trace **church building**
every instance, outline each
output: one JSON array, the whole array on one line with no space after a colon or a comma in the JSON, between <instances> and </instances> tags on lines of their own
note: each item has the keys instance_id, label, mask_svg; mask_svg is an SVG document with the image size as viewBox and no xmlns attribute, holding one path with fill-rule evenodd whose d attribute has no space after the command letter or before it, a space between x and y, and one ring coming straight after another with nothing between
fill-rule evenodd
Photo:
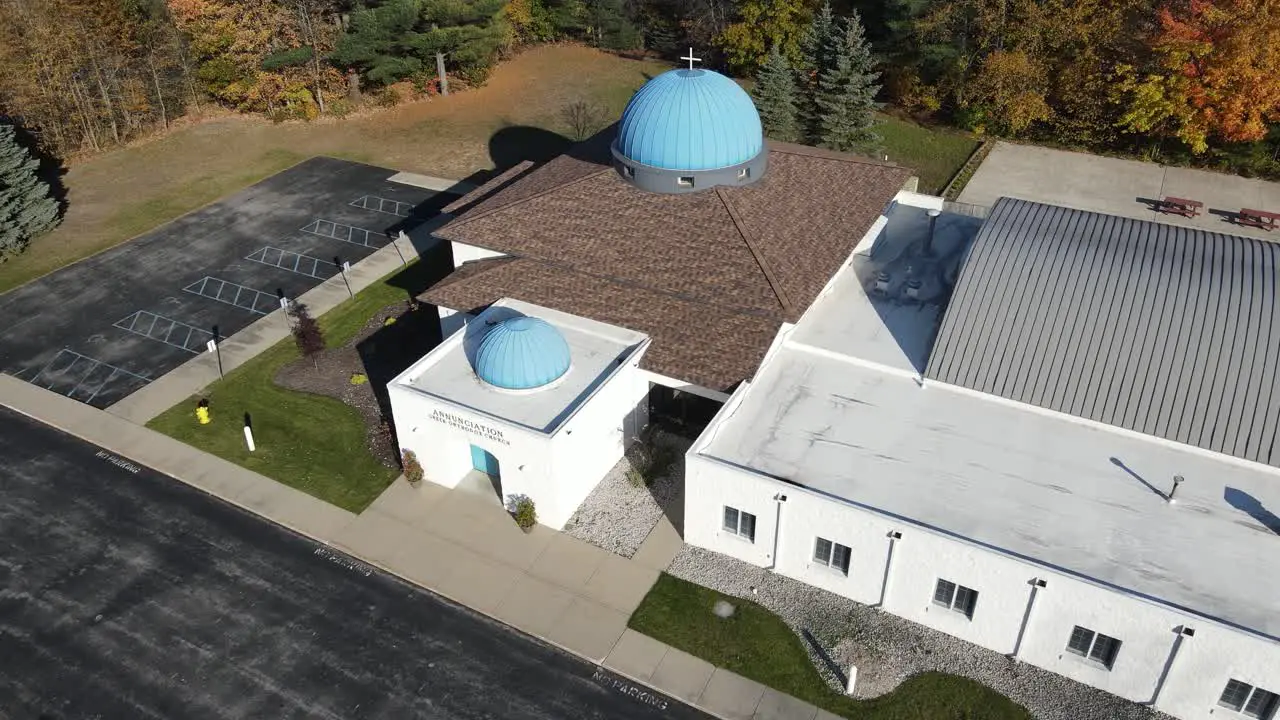
<instances>
[{"instance_id":1,"label":"church building","mask_svg":"<svg viewBox=\"0 0 1280 720\"><path fill-rule=\"evenodd\" d=\"M853 250L883 223L887 206L909 185L909 170L859 157L766 141L752 100L733 80L714 72L689 67L655 76L635 94L617 124L544 164L518 164L446 208L454 218L434 234L451 245L456 271L420 297L440 309L446 341L392 382L389 389L400 446L415 452L431 481L452 486L474 471L489 476L503 498L524 494L535 501L541 522L559 529L656 412L700 413L708 421L737 386L752 375L782 328L798 320Z\"/></svg>"},{"instance_id":2,"label":"church building","mask_svg":"<svg viewBox=\"0 0 1280 720\"><path fill-rule=\"evenodd\" d=\"M532 498L543 523L560 529L656 413L700 403L707 419L686 456L684 541L818 587L1186 720L1275 719L1280 702L1280 244L1004 198L987 213L915 193L909 171L887 163L764 140L752 101L731 79L692 67L659 75L637 92L616 125L547 163L516 165L447 208L454 218L435 234L451 245L456 270L420 297L439 308L446 340L388 385L398 439L417 455L430 481L453 487L469 476L486 478L502 498Z\"/></svg>"}]
</instances>

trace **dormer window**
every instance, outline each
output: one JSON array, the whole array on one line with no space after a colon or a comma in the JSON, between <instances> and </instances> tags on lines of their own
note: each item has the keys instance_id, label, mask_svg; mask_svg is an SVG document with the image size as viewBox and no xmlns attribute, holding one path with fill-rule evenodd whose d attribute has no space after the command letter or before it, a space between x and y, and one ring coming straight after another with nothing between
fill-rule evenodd
<instances>
[{"instance_id":1,"label":"dormer window","mask_svg":"<svg viewBox=\"0 0 1280 720\"><path fill-rule=\"evenodd\" d=\"M623 165L623 172L625 177L629 179L633 179L635 175L634 168L628 165Z\"/></svg>"},{"instance_id":2,"label":"dormer window","mask_svg":"<svg viewBox=\"0 0 1280 720\"><path fill-rule=\"evenodd\" d=\"M678 178L677 183L679 187L683 187L690 188L694 187L694 177L690 176L682 176Z\"/></svg>"},{"instance_id":3,"label":"dormer window","mask_svg":"<svg viewBox=\"0 0 1280 720\"><path fill-rule=\"evenodd\" d=\"M737 176L739 181L746 180L750 178L750 168L743 168L739 169Z\"/></svg>"}]
</instances>

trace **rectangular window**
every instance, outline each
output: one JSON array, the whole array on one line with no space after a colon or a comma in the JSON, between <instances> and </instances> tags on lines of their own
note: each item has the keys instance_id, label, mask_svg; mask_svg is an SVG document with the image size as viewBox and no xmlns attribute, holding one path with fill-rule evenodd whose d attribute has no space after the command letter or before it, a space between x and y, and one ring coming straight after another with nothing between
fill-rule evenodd
<instances>
[{"instance_id":1,"label":"rectangular window","mask_svg":"<svg viewBox=\"0 0 1280 720\"><path fill-rule=\"evenodd\" d=\"M750 179L750 168L741 168L738 172L738 179L741 180Z\"/></svg>"},{"instance_id":2,"label":"rectangular window","mask_svg":"<svg viewBox=\"0 0 1280 720\"><path fill-rule=\"evenodd\" d=\"M694 187L694 177L690 176L680 176L677 182L678 186L683 187L687 187L691 188Z\"/></svg>"},{"instance_id":3,"label":"rectangular window","mask_svg":"<svg viewBox=\"0 0 1280 720\"><path fill-rule=\"evenodd\" d=\"M754 515L725 505L723 526L724 530L754 542L756 519Z\"/></svg>"},{"instance_id":4,"label":"rectangular window","mask_svg":"<svg viewBox=\"0 0 1280 720\"><path fill-rule=\"evenodd\" d=\"M623 165L624 173L625 177L630 178L634 178L635 172L633 167L627 165Z\"/></svg>"},{"instance_id":5,"label":"rectangular window","mask_svg":"<svg viewBox=\"0 0 1280 720\"><path fill-rule=\"evenodd\" d=\"M1280 696L1271 692L1231 678L1227 684L1219 700L1219 705L1244 714L1248 717L1260 720L1272 720L1275 716L1277 708L1280 703Z\"/></svg>"},{"instance_id":6,"label":"rectangular window","mask_svg":"<svg viewBox=\"0 0 1280 720\"><path fill-rule=\"evenodd\" d=\"M939 578L935 590L933 602L938 605L955 611L962 614L971 619L975 611L978 595L977 591Z\"/></svg>"},{"instance_id":7,"label":"rectangular window","mask_svg":"<svg viewBox=\"0 0 1280 720\"><path fill-rule=\"evenodd\" d=\"M1121 644L1119 640L1079 626L1075 626L1068 641L1067 650L1072 653L1092 660L1104 666L1109 670L1113 665Z\"/></svg>"},{"instance_id":8,"label":"rectangular window","mask_svg":"<svg viewBox=\"0 0 1280 720\"><path fill-rule=\"evenodd\" d=\"M818 537L815 543L814 562L829 567L842 573L847 576L849 570L851 551L849 547Z\"/></svg>"}]
</instances>

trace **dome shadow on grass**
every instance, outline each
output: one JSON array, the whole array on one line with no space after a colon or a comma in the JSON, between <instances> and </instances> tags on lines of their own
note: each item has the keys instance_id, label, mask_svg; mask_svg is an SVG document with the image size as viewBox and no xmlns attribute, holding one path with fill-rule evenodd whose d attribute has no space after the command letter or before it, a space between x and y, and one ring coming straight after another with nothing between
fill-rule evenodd
<instances>
[{"instance_id":1,"label":"dome shadow on grass","mask_svg":"<svg viewBox=\"0 0 1280 720\"><path fill-rule=\"evenodd\" d=\"M731 671L843 717L870 720L1031 720L1030 712L1003 695L971 679L938 672L925 672L908 678L893 691L877 698L858 700L833 692L815 669L801 639L780 617L753 602L723 594L663 573L629 620L630 628ZM723 619L712 612L718 600L726 600L735 606L732 616Z\"/></svg>"}]
</instances>

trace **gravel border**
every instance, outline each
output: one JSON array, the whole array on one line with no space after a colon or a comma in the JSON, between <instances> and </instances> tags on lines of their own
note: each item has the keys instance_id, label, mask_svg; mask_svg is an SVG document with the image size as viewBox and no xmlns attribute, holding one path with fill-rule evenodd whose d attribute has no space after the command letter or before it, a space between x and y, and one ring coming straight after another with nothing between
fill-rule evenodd
<instances>
[{"instance_id":1,"label":"gravel border","mask_svg":"<svg viewBox=\"0 0 1280 720\"><path fill-rule=\"evenodd\" d=\"M617 463L583 502L563 528L566 534L627 558L633 557L663 515L678 517L683 510L684 454L693 442L675 435L657 432L654 440L670 448L679 455L669 470L647 487L636 487L626 475L633 468L629 454Z\"/></svg>"},{"instance_id":2,"label":"gravel border","mask_svg":"<svg viewBox=\"0 0 1280 720\"><path fill-rule=\"evenodd\" d=\"M913 622L718 553L685 545L667 570L668 574L730 595L755 601L778 615L800 635L817 669L834 691L844 692L844 673L851 664L859 668L856 697L875 697L891 691L908 677L926 671L939 671L971 678L1011 698L1042 720L1173 720L1170 716L1026 663L1018 663L1000 654ZM815 638L829 658L823 658L810 642L803 640L806 633Z\"/></svg>"}]
</instances>

